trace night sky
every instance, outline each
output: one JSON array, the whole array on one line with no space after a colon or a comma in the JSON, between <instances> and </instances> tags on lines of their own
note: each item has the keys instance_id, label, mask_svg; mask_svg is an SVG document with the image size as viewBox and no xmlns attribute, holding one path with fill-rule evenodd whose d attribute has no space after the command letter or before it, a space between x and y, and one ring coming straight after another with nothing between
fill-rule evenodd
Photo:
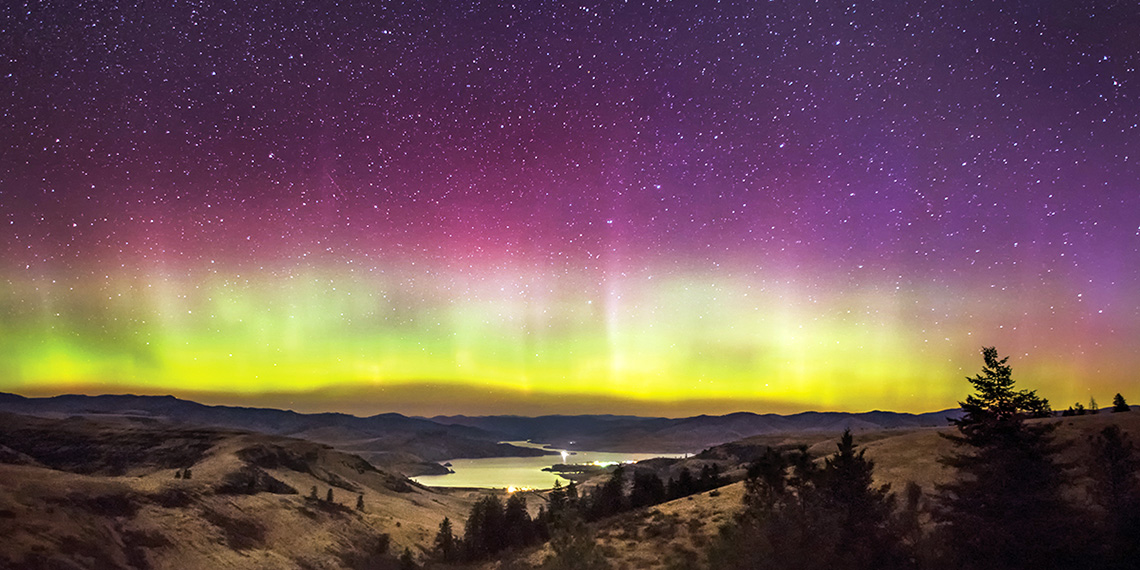
<instances>
[{"instance_id":1,"label":"night sky","mask_svg":"<svg viewBox=\"0 0 1140 570\"><path fill-rule=\"evenodd\" d=\"M631 413L670 415L811 409L927 411L952 407L970 391L964 377L980 370L983 344L1011 357L1015 380L1059 406L1140 394L1140 10L1134 2L758 2L500 3L481 2L6 2L0 15L0 390L36 396L63 393L170 393L199 400L361 413Z\"/></svg>"}]
</instances>

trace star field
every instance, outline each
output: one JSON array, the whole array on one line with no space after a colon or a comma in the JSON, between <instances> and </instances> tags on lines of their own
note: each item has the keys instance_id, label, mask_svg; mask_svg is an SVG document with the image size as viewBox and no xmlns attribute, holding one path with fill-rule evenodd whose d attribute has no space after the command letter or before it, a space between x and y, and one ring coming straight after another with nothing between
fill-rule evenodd
<instances>
[{"instance_id":1,"label":"star field","mask_svg":"<svg viewBox=\"0 0 1140 570\"><path fill-rule=\"evenodd\" d=\"M78 391L174 393L217 401L276 402L300 409L435 412L613 411L662 414L819 409L923 411L955 406L985 344L1011 356L1017 378L1060 406L1129 390L1140 364L1140 9L1130 3L702 2L523 3L457 2L118 2L26 3L0 8L0 388L35 395Z\"/></svg>"}]
</instances>

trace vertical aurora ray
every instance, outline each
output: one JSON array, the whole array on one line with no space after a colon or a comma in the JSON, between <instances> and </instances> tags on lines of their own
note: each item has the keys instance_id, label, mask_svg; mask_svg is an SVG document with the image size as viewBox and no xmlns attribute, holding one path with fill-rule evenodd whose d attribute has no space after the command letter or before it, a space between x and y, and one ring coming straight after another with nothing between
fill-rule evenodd
<instances>
[{"instance_id":1,"label":"vertical aurora ray","mask_svg":"<svg viewBox=\"0 0 1140 570\"><path fill-rule=\"evenodd\" d=\"M22 299L23 315L14 315L9 301L4 340L11 347L2 360L11 389L66 390L70 387L108 386L118 390L256 393L309 391L327 389L368 391L421 382L502 389L545 395L594 395L652 403L682 400L780 401L842 409L933 409L953 402L960 389L943 379L967 374L973 348L988 331L1036 326L1010 295L972 294L965 303L948 298L932 310L927 301L937 290L884 291L889 283L863 283L836 289L786 276L768 278L746 271L685 272L643 270L593 286L590 274L551 277L515 267L512 271L472 273L432 269L433 279L425 282L419 273L377 275L332 269L279 274L214 271L207 280L150 275L120 282L10 285L5 299ZM1018 368L1050 389L1064 391L1079 363L1027 358ZM1065 346L1037 344L1023 348L1031 354L1063 351ZM30 292L39 290L39 306L29 307Z\"/></svg>"}]
</instances>

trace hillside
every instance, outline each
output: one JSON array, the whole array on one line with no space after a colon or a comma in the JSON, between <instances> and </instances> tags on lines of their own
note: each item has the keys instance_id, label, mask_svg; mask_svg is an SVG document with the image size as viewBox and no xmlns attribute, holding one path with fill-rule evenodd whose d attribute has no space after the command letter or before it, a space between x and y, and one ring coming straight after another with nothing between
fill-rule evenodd
<instances>
[{"instance_id":1,"label":"hillside","mask_svg":"<svg viewBox=\"0 0 1140 570\"><path fill-rule=\"evenodd\" d=\"M739 510L744 490L742 481L722 488L621 515L595 525L596 541L617 570L664 569L684 558L697 557L715 536L719 528ZM937 485L949 481L955 474L937 460L953 450L953 445L938 434L951 432L950 428L923 428L908 430L881 430L858 432L854 440L875 463L875 484L890 484L892 490L899 493L911 480L921 486L925 502L930 501ZM1106 426L1116 423L1135 442L1140 441L1140 412L1111 414L1103 411L1099 414L1032 421L1056 423L1055 438L1062 448L1059 460L1069 464L1070 496L1078 504L1087 497L1088 474L1086 466L1091 462L1091 439ZM819 461L834 452L839 433L806 432L773 436L758 436L711 449L689 460L690 467L709 460L740 467L744 457L767 446L788 447L808 446L810 453ZM521 556L534 565L544 559L550 549L544 547Z\"/></svg>"},{"instance_id":2,"label":"hillside","mask_svg":"<svg viewBox=\"0 0 1140 570\"><path fill-rule=\"evenodd\" d=\"M47 418L0 413L0 535L6 538L0 553L0 568L283 568L395 568L394 556L406 548L422 560L443 517L450 517L459 531L475 499L490 491L425 488L326 445L287 437L211 427L191 427L143 417ZM736 483L592 524L601 551L620 569L664 568L677 559L697 557L739 508L744 484ZM927 502L938 485L954 476L937 460L953 448L941 435L949 427L856 431L856 442L876 464L875 479L899 491L912 481L922 486ZM818 462L834 451L839 432L807 431L755 436L716 446L685 460L655 460L638 465L668 477L684 467L694 471L712 462L739 477L749 461L768 447L792 448L805 445ZM1072 499L1083 501L1091 438L1108 424L1117 424L1135 440L1140 438L1140 412L1035 420L1056 423L1056 438L1063 448L1061 459L1075 467L1070 471ZM539 563L549 551L546 546L508 556L523 567ZM539 493L529 493L531 513L545 502ZM359 496L365 508L355 508Z\"/></svg>"},{"instance_id":3,"label":"hillside","mask_svg":"<svg viewBox=\"0 0 1140 570\"><path fill-rule=\"evenodd\" d=\"M445 472L437 463L448 459L515 456L526 457L543 455L551 452L502 444L503 435L474 427L440 424L429 420L390 413L364 417L338 413L303 414L287 410L225 406L209 406L169 396L106 395L93 396L64 395L47 398L27 398L13 394L0 393L0 411L56 418L76 416L101 417L120 417L237 429L301 438L327 444L347 452L361 455L373 464L409 476Z\"/></svg>"},{"instance_id":4,"label":"hillside","mask_svg":"<svg viewBox=\"0 0 1140 570\"><path fill-rule=\"evenodd\" d=\"M947 417L957 417L958 409L918 414L877 411L859 413L837 412L805 412L787 415L741 412L719 416L704 415L682 418L669 418L599 415L522 417L518 416L437 416L430 419L436 423L474 428L502 434L513 440L531 440L547 443L556 448L637 452L676 453L692 452L720 444L759 435L813 432L828 433L850 428L854 430L880 430L945 426Z\"/></svg>"},{"instance_id":5,"label":"hillside","mask_svg":"<svg viewBox=\"0 0 1140 570\"><path fill-rule=\"evenodd\" d=\"M191 428L150 420L124 419L50 419L0 413L0 536L5 537L0 559L2 568L284 568L388 568L404 547L422 553L444 515L461 522L472 501L470 491L433 491L324 445L290 438L215 428ZM356 510L358 497L363 499L364 510ZM190 479L179 477L189 468ZM325 501L331 488L333 502ZM309 497L314 486L318 499Z\"/></svg>"},{"instance_id":6,"label":"hillside","mask_svg":"<svg viewBox=\"0 0 1140 570\"><path fill-rule=\"evenodd\" d=\"M865 431L943 426L956 410L916 414L876 411L860 413L832 412L806 412L790 415L739 413L726 415L671 418L595 415L522 417L518 416L438 416L430 419L408 417L393 413L362 417L338 413L303 414L287 410L205 405L169 396L102 395L98 396L67 395L36 399L0 392L0 411L57 418L76 416L129 418L238 429L299 438L330 445L344 452L360 455L372 464L410 477L447 472L438 462L459 458L522 457L554 453L500 442L529 440L567 449L667 453L688 453L753 436L793 433L831 433L847 428Z\"/></svg>"}]
</instances>

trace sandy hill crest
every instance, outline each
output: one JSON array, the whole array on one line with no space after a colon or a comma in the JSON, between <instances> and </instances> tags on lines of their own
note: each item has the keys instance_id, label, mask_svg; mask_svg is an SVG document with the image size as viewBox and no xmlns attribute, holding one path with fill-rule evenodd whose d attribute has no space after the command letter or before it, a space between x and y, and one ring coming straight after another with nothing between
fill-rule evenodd
<instances>
[{"instance_id":1,"label":"sandy hill crest","mask_svg":"<svg viewBox=\"0 0 1140 570\"><path fill-rule=\"evenodd\" d=\"M0 414L0 536L5 537L0 559L2 568L393 568L394 556L406 547L422 554L444 515L461 521L472 503L471 492L430 490L326 445L286 437L215 428L198 428L120 418L95 419L85 418L56 419Z\"/></svg>"}]
</instances>

